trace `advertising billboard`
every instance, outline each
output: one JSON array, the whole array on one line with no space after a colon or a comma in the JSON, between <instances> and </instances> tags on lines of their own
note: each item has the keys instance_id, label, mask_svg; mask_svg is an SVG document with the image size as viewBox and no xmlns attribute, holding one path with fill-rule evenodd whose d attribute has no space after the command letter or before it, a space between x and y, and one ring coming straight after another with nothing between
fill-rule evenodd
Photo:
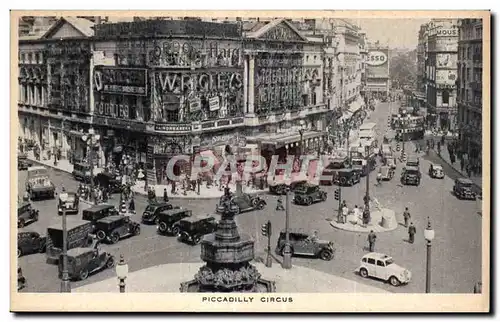
<instances>
[{"instance_id":1,"label":"advertising billboard","mask_svg":"<svg viewBox=\"0 0 500 322\"><path fill-rule=\"evenodd\" d=\"M147 70L142 68L124 68L118 67L96 66L94 70L94 77L93 81L94 85L94 89L98 92L113 94L118 94L147 96Z\"/></svg>"},{"instance_id":2,"label":"advertising billboard","mask_svg":"<svg viewBox=\"0 0 500 322\"><path fill-rule=\"evenodd\" d=\"M388 50L389 49L378 49L374 50L369 50L366 61L367 66L366 69L366 73L368 78L388 78L389 76Z\"/></svg>"},{"instance_id":3,"label":"advertising billboard","mask_svg":"<svg viewBox=\"0 0 500 322\"><path fill-rule=\"evenodd\" d=\"M441 53L437 53L436 58L437 68L457 68L457 54L445 53L447 54Z\"/></svg>"},{"instance_id":4,"label":"advertising billboard","mask_svg":"<svg viewBox=\"0 0 500 322\"><path fill-rule=\"evenodd\" d=\"M435 49L438 52L457 52L458 48L458 38L456 37L441 37L443 38L439 38L436 42Z\"/></svg>"},{"instance_id":5,"label":"advertising billboard","mask_svg":"<svg viewBox=\"0 0 500 322\"><path fill-rule=\"evenodd\" d=\"M455 87L455 83L457 78L457 71L455 70L437 70L436 73L436 83L438 88L449 88L451 89Z\"/></svg>"}]
</instances>

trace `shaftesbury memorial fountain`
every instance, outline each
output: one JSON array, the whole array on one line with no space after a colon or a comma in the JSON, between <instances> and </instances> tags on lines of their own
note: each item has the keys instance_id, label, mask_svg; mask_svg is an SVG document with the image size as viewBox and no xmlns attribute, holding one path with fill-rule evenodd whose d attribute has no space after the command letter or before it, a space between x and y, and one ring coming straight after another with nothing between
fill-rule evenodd
<instances>
[{"instance_id":1,"label":"shaftesbury memorial fountain","mask_svg":"<svg viewBox=\"0 0 500 322\"><path fill-rule=\"evenodd\" d=\"M206 264L200 268L198 272L191 281L181 283L180 292L275 292L275 282L262 279L256 267L250 264L254 257L254 242L250 236L239 233L234 217L235 213L231 209L231 203L228 197L224 202L225 208L215 233L205 236L201 243L201 258Z\"/></svg>"}]
</instances>

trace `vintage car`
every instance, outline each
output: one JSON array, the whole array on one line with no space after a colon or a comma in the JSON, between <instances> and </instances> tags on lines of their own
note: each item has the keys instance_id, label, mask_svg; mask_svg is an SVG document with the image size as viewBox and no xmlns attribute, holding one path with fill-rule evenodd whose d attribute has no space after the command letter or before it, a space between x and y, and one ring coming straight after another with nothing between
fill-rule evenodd
<instances>
[{"instance_id":1,"label":"vintage car","mask_svg":"<svg viewBox=\"0 0 500 322\"><path fill-rule=\"evenodd\" d=\"M180 241L186 241L191 243L195 245L199 243L202 239L204 235L210 234L216 231L218 222L215 215L209 214L201 215L189 217L184 218L174 224L172 230L174 231L178 231L178 237Z\"/></svg>"},{"instance_id":2,"label":"vintage car","mask_svg":"<svg viewBox=\"0 0 500 322\"><path fill-rule=\"evenodd\" d=\"M315 185L308 184L303 186L299 189L295 189L293 200L295 204L302 205L310 205L315 202L322 201L326 201L327 197L327 193L325 191L321 190L319 186Z\"/></svg>"},{"instance_id":3,"label":"vintage car","mask_svg":"<svg viewBox=\"0 0 500 322\"><path fill-rule=\"evenodd\" d=\"M95 273L105 268L112 269L115 264L115 260L112 255L99 249L99 248L96 244L92 247L81 247L70 249L67 253L68 265L67 269L70 280L85 280L90 274ZM62 278L62 259L61 259L58 266L59 270L59 278Z\"/></svg>"},{"instance_id":4,"label":"vintage car","mask_svg":"<svg viewBox=\"0 0 500 322\"><path fill-rule=\"evenodd\" d=\"M17 167L19 171L26 170L33 165L33 163L27 159L27 154L23 153L19 153L17 157Z\"/></svg>"},{"instance_id":5,"label":"vintage car","mask_svg":"<svg viewBox=\"0 0 500 322\"><path fill-rule=\"evenodd\" d=\"M289 232L289 237L292 255L313 256L328 261L333 259L336 251L331 241L322 240L316 239L318 238L298 230L293 230ZM283 256L285 243L286 234L284 230L280 232L275 251L278 254Z\"/></svg>"},{"instance_id":6,"label":"vintage car","mask_svg":"<svg viewBox=\"0 0 500 322\"><path fill-rule=\"evenodd\" d=\"M412 166L406 166L403 170L403 171L401 175L401 183L404 185L420 185L421 175L421 173L418 167Z\"/></svg>"},{"instance_id":7,"label":"vintage car","mask_svg":"<svg viewBox=\"0 0 500 322\"><path fill-rule=\"evenodd\" d=\"M117 215L113 215L101 219L96 222L95 227L96 235L99 241L106 241L115 244L122 238L132 236L140 235L141 230L140 228L140 224L131 220L128 216Z\"/></svg>"},{"instance_id":8,"label":"vintage car","mask_svg":"<svg viewBox=\"0 0 500 322\"><path fill-rule=\"evenodd\" d=\"M428 173L431 178L445 179L443 178L445 177L443 169L441 165L433 164L431 163Z\"/></svg>"},{"instance_id":9,"label":"vintage car","mask_svg":"<svg viewBox=\"0 0 500 322\"><path fill-rule=\"evenodd\" d=\"M46 237L40 236L40 234L34 231L19 231L17 237L17 257L21 257L21 256L30 254L39 253L44 253L46 250Z\"/></svg>"},{"instance_id":10,"label":"vintage car","mask_svg":"<svg viewBox=\"0 0 500 322\"><path fill-rule=\"evenodd\" d=\"M362 257L360 265L355 271L365 278L370 277L374 277L389 282L392 286L397 286L411 282L411 272L408 270L394 263L393 258L387 255L379 253L371 252Z\"/></svg>"},{"instance_id":11,"label":"vintage car","mask_svg":"<svg viewBox=\"0 0 500 322\"><path fill-rule=\"evenodd\" d=\"M253 196L243 193L241 194L231 194L229 197L229 202L231 209L231 211L237 214L248 211L255 210L255 209L259 210L263 209L266 205L266 201L262 199L258 196ZM218 204L216 208L216 213L223 213L226 209L227 197L223 195L220 199Z\"/></svg>"},{"instance_id":12,"label":"vintage car","mask_svg":"<svg viewBox=\"0 0 500 322\"><path fill-rule=\"evenodd\" d=\"M27 224L38 221L39 213L39 211L32 208L31 203L27 202L23 202L19 204L18 205L18 210L17 225L18 229L23 227Z\"/></svg>"},{"instance_id":13,"label":"vintage car","mask_svg":"<svg viewBox=\"0 0 500 322\"><path fill-rule=\"evenodd\" d=\"M384 159L384 164L394 170L398 167L396 165L397 161L396 163L396 158L394 157L390 158L388 158Z\"/></svg>"},{"instance_id":14,"label":"vintage car","mask_svg":"<svg viewBox=\"0 0 500 322\"><path fill-rule=\"evenodd\" d=\"M42 198L48 198L53 199L55 196L55 186L51 180L49 176L49 172L45 167L41 166L34 166L28 168L27 173L26 185L26 189L30 195L31 200L36 200Z\"/></svg>"},{"instance_id":15,"label":"vintage car","mask_svg":"<svg viewBox=\"0 0 500 322\"><path fill-rule=\"evenodd\" d=\"M391 180L394 176L394 170L392 169L388 166L381 166L380 171L382 178L382 180L387 181Z\"/></svg>"},{"instance_id":16,"label":"vintage car","mask_svg":"<svg viewBox=\"0 0 500 322\"><path fill-rule=\"evenodd\" d=\"M18 291L26 287L27 281L22 272L22 270L20 266L18 266L17 273L17 289Z\"/></svg>"},{"instance_id":17,"label":"vintage car","mask_svg":"<svg viewBox=\"0 0 500 322\"><path fill-rule=\"evenodd\" d=\"M83 220L89 221L95 224L97 221L103 218L110 216L115 216L119 215L119 213L117 209L112 205L106 204L102 204L98 205L95 205L90 208L83 210L82 215L82 220Z\"/></svg>"},{"instance_id":18,"label":"vintage car","mask_svg":"<svg viewBox=\"0 0 500 322\"><path fill-rule=\"evenodd\" d=\"M143 213L141 219L143 224L154 224L156 221L157 217L159 213L165 210L169 210L174 208L171 203L161 202L155 202L148 204Z\"/></svg>"},{"instance_id":19,"label":"vintage car","mask_svg":"<svg viewBox=\"0 0 500 322\"><path fill-rule=\"evenodd\" d=\"M85 182L90 183L91 177L91 166L89 163L81 162L76 162L78 163L74 163L73 168L72 174L75 180L77 180Z\"/></svg>"},{"instance_id":20,"label":"vintage car","mask_svg":"<svg viewBox=\"0 0 500 322\"><path fill-rule=\"evenodd\" d=\"M406 162L406 167L410 166L411 167L419 167L419 158L415 156L409 156Z\"/></svg>"},{"instance_id":21,"label":"vintage car","mask_svg":"<svg viewBox=\"0 0 500 322\"><path fill-rule=\"evenodd\" d=\"M67 193L63 193L59 194L58 209L58 215L62 215L63 211L64 208L66 213L67 214L78 214L79 210L79 198L77 194L73 192L65 192ZM65 201L61 200L64 199Z\"/></svg>"},{"instance_id":22,"label":"vintage car","mask_svg":"<svg viewBox=\"0 0 500 322\"><path fill-rule=\"evenodd\" d=\"M476 200L476 194L473 190L473 183L471 180L463 178L459 178L457 179L456 179L454 184L453 191L455 195L458 199L475 200Z\"/></svg>"},{"instance_id":23,"label":"vintage car","mask_svg":"<svg viewBox=\"0 0 500 322\"><path fill-rule=\"evenodd\" d=\"M343 169L349 166L349 162L347 157L342 158L340 157L336 157L338 158L333 158L329 160L329 163L323 168L322 173L320 180L320 184L323 185L333 185L334 183L334 178L339 169Z\"/></svg>"},{"instance_id":24,"label":"vintage car","mask_svg":"<svg viewBox=\"0 0 500 322\"><path fill-rule=\"evenodd\" d=\"M159 213L156 218L157 232L164 235L169 234L174 235L178 235L180 231L180 225L173 225L182 219L192 216L192 211L190 210L176 207L175 209L164 210Z\"/></svg>"},{"instance_id":25,"label":"vintage car","mask_svg":"<svg viewBox=\"0 0 500 322\"><path fill-rule=\"evenodd\" d=\"M291 184L281 183L274 183L269 185L269 189L270 193L277 195L283 195L287 192L285 191L290 191L292 192L298 187L307 183L307 181L303 180L299 180L301 181L296 181L289 183Z\"/></svg>"},{"instance_id":26,"label":"vintage car","mask_svg":"<svg viewBox=\"0 0 500 322\"><path fill-rule=\"evenodd\" d=\"M340 186L352 186L360 182L361 178L360 172L354 169L339 169L334 173L333 178L333 183Z\"/></svg>"},{"instance_id":27,"label":"vintage car","mask_svg":"<svg viewBox=\"0 0 500 322\"><path fill-rule=\"evenodd\" d=\"M103 188L107 188L110 193L119 193L121 192L123 187L120 178L114 174L109 172L100 172L102 173L98 173L95 177L95 180L96 184Z\"/></svg>"}]
</instances>

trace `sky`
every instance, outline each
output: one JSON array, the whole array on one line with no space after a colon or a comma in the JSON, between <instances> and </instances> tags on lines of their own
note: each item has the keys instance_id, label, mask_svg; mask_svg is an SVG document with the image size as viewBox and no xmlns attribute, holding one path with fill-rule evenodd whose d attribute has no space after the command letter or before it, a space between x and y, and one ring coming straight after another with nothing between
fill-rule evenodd
<instances>
[{"instance_id":1,"label":"sky","mask_svg":"<svg viewBox=\"0 0 500 322\"><path fill-rule=\"evenodd\" d=\"M354 23L361 28L366 34L370 43L379 40L382 45L389 45L390 48L399 48L416 49L418 42L418 33L421 25L431 20L429 19L391 19L387 18L381 19L363 19L349 19Z\"/></svg>"}]
</instances>

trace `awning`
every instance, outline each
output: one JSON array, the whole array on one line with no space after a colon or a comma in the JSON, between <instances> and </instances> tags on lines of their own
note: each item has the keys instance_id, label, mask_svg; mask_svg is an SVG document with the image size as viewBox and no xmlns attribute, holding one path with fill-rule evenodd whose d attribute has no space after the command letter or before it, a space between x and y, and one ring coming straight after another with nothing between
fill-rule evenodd
<instances>
[{"instance_id":1,"label":"awning","mask_svg":"<svg viewBox=\"0 0 500 322\"><path fill-rule=\"evenodd\" d=\"M353 114L360 109L361 109L361 106L358 101L356 101L352 102L349 106L349 107L348 111Z\"/></svg>"},{"instance_id":2,"label":"awning","mask_svg":"<svg viewBox=\"0 0 500 322\"><path fill-rule=\"evenodd\" d=\"M286 146L284 145L300 142L301 137L299 133L295 132L293 133L279 134L272 136L267 135L258 141L262 144L276 145L279 147ZM307 140L313 138L318 138L326 135L326 132L312 131L308 131L303 133L302 139Z\"/></svg>"}]
</instances>

